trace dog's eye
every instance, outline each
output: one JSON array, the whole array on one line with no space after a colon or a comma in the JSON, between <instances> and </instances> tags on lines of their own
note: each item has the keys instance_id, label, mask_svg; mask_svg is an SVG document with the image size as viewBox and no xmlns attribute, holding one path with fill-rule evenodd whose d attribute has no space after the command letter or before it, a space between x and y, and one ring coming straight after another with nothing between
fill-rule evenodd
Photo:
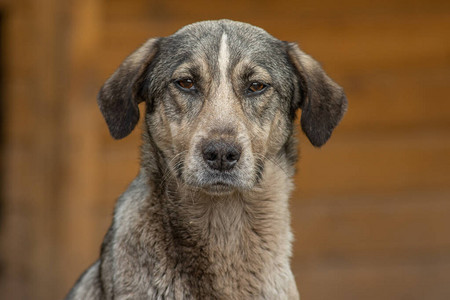
<instances>
[{"instance_id":1,"label":"dog's eye","mask_svg":"<svg viewBox=\"0 0 450 300\"><path fill-rule=\"evenodd\" d=\"M185 90L194 91L196 89L194 83L195 82L191 79L187 78L185 79L181 79L174 82L180 87Z\"/></svg>"},{"instance_id":2,"label":"dog's eye","mask_svg":"<svg viewBox=\"0 0 450 300\"><path fill-rule=\"evenodd\" d=\"M268 85L265 84L260 82L252 82L248 88L247 93L251 94L258 93L264 91L267 87Z\"/></svg>"}]
</instances>

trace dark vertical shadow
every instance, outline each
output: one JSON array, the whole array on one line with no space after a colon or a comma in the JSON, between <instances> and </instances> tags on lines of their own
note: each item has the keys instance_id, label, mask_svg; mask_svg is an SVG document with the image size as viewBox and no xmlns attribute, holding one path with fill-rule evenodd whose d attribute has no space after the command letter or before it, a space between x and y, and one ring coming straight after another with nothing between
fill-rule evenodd
<instances>
[{"instance_id":1,"label":"dark vertical shadow","mask_svg":"<svg viewBox=\"0 0 450 300\"><path fill-rule=\"evenodd\" d=\"M5 165L4 160L5 160L4 155L5 131L4 125L5 119L4 117L5 111L4 72L5 67L4 48L4 12L0 10L0 236L3 232L2 231L3 226L2 226L4 218L4 169ZM4 267L4 260L0 256L0 279L3 273Z\"/></svg>"}]
</instances>

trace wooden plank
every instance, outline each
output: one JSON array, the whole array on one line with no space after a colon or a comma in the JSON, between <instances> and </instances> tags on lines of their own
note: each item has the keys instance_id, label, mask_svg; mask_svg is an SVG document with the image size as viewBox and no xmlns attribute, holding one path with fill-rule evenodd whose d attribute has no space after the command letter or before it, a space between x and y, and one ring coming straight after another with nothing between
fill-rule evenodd
<instances>
[{"instance_id":1,"label":"wooden plank","mask_svg":"<svg viewBox=\"0 0 450 300\"><path fill-rule=\"evenodd\" d=\"M447 231L450 226L450 189L441 191L427 190L420 190L395 193L353 195L348 197L316 197L293 201L291 207L293 229L295 233L294 252L294 261L309 266L326 262L343 264L355 261L369 261L373 260L402 262L407 261L415 261L427 258L439 257L450 252L450 236Z\"/></svg>"},{"instance_id":2,"label":"wooden plank","mask_svg":"<svg viewBox=\"0 0 450 300\"><path fill-rule=\"evenodd\" d=\"M320 20L310 20L303 22L293 19L283 19L268 25L266 29L277 34L282 39L298 41L304 50L310 53L332 71L337 70L348 72L363 72L368 69L373 71L378 70L391 70L399 68L410 70L448 65L447 54L450 48L450 44L447 37L450 30L450 14L447 10L433 14L388 16L365 18L358 16L338 22L324 22Z\"/></svg>"},{"instance_id":3,"label":"wooden plank","mask_svg":"<svg viewBox=\"0 0 450 300\"><path fill-rule=\"evenodd\" d=\"M387 14L424 13L432 11L441 11L449 8L448 1L436 0L430 3L419 0L410 1L404 0L391 1L387 0L373 2L368 0L361 1L351 0L337 2L329 0L318 2L311 0L298 2L290 1L246 1L232 0L225 2L215 2L204 0L183 1L179 0L167 1L149 1L137 0L125 2L116 0L109 1L106 15L110 18L119 18L125 15L135 18L144 17L177 19L189 17L195 19L208 19L235 18L239 19L256 18L262 19L266 17L295 18L301 19L308 18L318 18L338 16L347 17L356 15L381 14Z\"/></svg>"},{"instance_id":4,"label":"wooden plank","mask_svg":"<svg viewBox=\"0 0 450 300\"><path fill-rule=\"evenodd\" d=\"M446 256L439 259L431 259L424 257L423 261L400 263L374 261L370 263L349 262L348 264L336 264L332 265L326 264L310 269L294 264L293 268L302 299L319 300L339 299L392 300L404 299L413 300L431 299L436 300L446 300L450 298L449 276L450 272L450 258Z\"/></svg>"},{"instance_id":5,"label":"wooden plank","mask_svg":"<svg viewBox=\"0 0 450 300\"><path fill-rule=\"evenodd\" d=\"M374 131L411 130L431 130L435 128L450 128L450 103L447 96L450 91L450 67L443 66L435 68L424 68L413 71L400 70L358 74L342 74L343 79L338 81L345 89L349 102L348 111L339 127L345 131L357 131L361 132Z\"/></svg>"},{"instance_id":6,"label":"wooden plank","mask_svg":"<svg viewBox=\"0 0 450 300\"><path fill-rule=\"evenodd\" d=\"M298 195L348 195L354 193L399 191L403 190L427 188L446 188L450 186L450 134L448 130L441 131L437 130L425 131L416 130L373 133L369 132L357 134L340 134L339 129L327 144L319 150L311 146L302 133L301 136L301 159L298 164L298 172L294 179Z\"/></svg>"},{"instance_id":7,"label":"wooden plank","mask_svg":"<svg viewBox=\"0 0 450 300\"><path fill-rule=\"evenodd\" d=\"M412 191L394 194L354 196L350 197L310 198L292 204L293 229L295 234L294 253L292 264L297 283L303 297L309 299L446 299L450 296L449 274L450 270L450 238L448 234L450 205L450 189L442 191Z\"/></svg>"}]
</instances>

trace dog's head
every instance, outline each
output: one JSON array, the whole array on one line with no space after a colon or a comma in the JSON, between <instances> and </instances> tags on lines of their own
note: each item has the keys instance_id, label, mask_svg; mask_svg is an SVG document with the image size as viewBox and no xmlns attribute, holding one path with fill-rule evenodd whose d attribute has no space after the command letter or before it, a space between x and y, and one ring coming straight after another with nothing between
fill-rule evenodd
<instances>
[{"instance_id":1,"label":"dog's head","mask_svg":"<svg viewBox=\"0 0 450 300\"><path fill-rule=\"evenodd\" d=\"M196 23L185 27L169 37L151 39L128 57L102 87L98 97L98 102L113 137L118 139L127 136L134 128L139 118L138 103L146 101L146 128L151 140L171 173L188 186L200 189L208 193L226 193L240 189L250 189L260 180L266 161L273 161L286 154L287 143L291 140L293 122L297 109L301 109L301 127L313 145L319 147L326 142L345 112L347 101L342 89L328 77L317 62L298 48L296 44L284 42L276 39L261 29L247 24L225 20Z\"/></svg>"}]
</instances>

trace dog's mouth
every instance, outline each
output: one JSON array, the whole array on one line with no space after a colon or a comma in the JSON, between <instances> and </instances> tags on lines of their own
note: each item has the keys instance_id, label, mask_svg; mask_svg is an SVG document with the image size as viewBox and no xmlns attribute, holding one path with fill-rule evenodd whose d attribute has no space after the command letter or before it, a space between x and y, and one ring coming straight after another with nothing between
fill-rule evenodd
<instances>
[{"instance_id":1,"label":"dog's mouth","mask_svg":"<svg viewBox=\"0 0 450 300\"><path fill-rule=\"evenodd\" d=\"M236 187L227 183L223 182L218 182L211 184L207 185L202 188L206 193L214 195L220 195L231 194L236 188Z\"/></svg>"},{"instance_id":2,"label":"dog's mouth","mask_svg":"<svg viewBox=\"0 0 450 300\"><path fill-rule=\"evenodd\" d=\"M231 182L219 180L213 180L215 181L207 182L202 184L196 183L192 184L188 184L192 189L211 195L217 196L221 196L231 194L239 189L239 186L236 185Z\"/></svg>"},{"instance_id":3,"label":"dog's mouth","mask_svg":"<svg viewBox=\"0 0 450 300\"><path fill-rule=\"evenodd\" d=\"M232 174L209 174L209 176L205 176L200 178L196 178L193 176L189 176L187 181L183 182L192 189L198 191L211 195L225 195L230 194L244 188L241 183L243 183L234 176L229 176Z\"/></svg>"}]
</instances>

